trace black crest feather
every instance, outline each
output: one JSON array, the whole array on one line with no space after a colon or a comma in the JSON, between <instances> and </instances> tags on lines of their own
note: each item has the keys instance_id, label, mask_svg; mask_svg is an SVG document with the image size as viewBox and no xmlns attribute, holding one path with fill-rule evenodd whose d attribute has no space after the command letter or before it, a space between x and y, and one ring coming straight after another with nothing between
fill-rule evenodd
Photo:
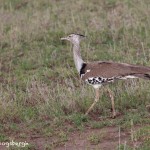
<instances>
[{"instance_id":1,"label":"black crest feather","mask_svg":"<svg viewBox=\"0 0 150 150\"><path fill-rule=\"evenodd\" d=\"M76 33L71 33L77 35L78 35L82 37L87 37L85 35Z\"/></svg>"}]
</instances>

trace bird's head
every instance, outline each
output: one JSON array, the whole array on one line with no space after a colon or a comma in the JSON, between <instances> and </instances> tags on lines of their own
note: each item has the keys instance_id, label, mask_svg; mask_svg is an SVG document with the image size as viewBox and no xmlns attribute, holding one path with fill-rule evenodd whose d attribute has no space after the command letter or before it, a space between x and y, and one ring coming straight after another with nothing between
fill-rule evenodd
<instances>
[{"instance_id":1,"label":"bird's head","mask_svg":"<svg viewBox=\"0 0 150 150\"><path fill-rule=\"evenodd\" d=\"M85 38L85 36L80 34L73 34L75 33L69 35L66 37L60 39L63 40L67 40L74 44L79 44L81 40Z\"/></svg>"}]
</instances>

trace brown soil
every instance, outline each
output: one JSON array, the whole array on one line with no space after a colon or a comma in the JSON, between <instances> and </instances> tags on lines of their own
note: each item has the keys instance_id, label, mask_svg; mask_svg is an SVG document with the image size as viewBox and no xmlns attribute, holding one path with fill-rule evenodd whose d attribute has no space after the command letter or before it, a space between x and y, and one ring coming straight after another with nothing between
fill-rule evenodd
<instances>
[{"instance_id":1,"label":"brown soil","mask_svg":"<svg viewBox=\"0 0 150 150\"><path fill-rule=\"evenodd\" d=\"M115 127L105 127L107 128L97 129L85 129L85 131L76 131L72 132L69 134L66 142L61 142L57 140L59 139L52 137L54 138L46 138L34 137L30 138L29 143L32 143L37 146L37 150L43 150L45 145L51 145L52 142L54 145L54 150L96 150L94 149L103 150L115 150L119 145L119 140L120 140L120 144L125 144L125 143L130 145L129 140L130 136L130 132L125 131L121 131L120 134L120 139L119 137L119 128ZM98 142L97 139L92 139L92 137L98 137Z\"/></svg>"},{"instance_id":2,"label":"brown soil","mask_svg":"<svg viewBox=\"0 0 150 150\"><path fill-rule=\"evenodd\" d=\"M16 134L16 136L14 135L13 137L17 137L13 139L19 139L13 141L27 142L30 144L34 145L34 148L30 148L33 150L49 150L49 148L53 150L116 150L119 145L119 141L121 145L122 144L131 145L132 147L136 146L137 147L142 143L137 141L133 143L133 141L131 144L131 135L130 130L126 131L121 131L119 136L119 128L117 127L107 127L99 129L92 129L87 127L87 128L84 129L84 131L75 131L67 133L67 137L66 140L61 139L57 138L59 137L58 135L55 137L43 137L37 134L34 134L28 133L29 136L24 138L16 138L20 136ZM0 145L0 150L5 150L6 148L7 147L1 146ZM140 128L138 127L134 128L136 129Z\"/></svg>"},{"instance_id":3,"label":"brown soil","mask_svg":"<svg viewBox=\"0 0 150 150\"><path fill-rule=\"evenodd\" d=\"M54 149L59 150L84 150L86 149L93 150L97 149L102 150L112 150L116 148L119 144L119 129L115 127L106 127L108 128L96 129L87 129L86 131L71 133L70 137L69 135L69 140L62 146L57 147ZM120 142L123 143L127 142L129 137L129 133L125 132L121 132L120 135ZM99 141L95 143L93 139L93 142L91 138L92 134L95 137L100 137Z\"/></svg>"}]
</instances>

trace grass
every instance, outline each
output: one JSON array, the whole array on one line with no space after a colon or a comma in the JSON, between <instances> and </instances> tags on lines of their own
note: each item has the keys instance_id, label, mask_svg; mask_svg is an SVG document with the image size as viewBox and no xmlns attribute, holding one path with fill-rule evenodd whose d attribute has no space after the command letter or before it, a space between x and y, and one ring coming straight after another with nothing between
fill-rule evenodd
<instances>
[{"instance_id":1,"label":"grass","mask_svg":"<svg viewBox=\"0 0 150 150\"><path fill-rule=\"evenodd\" d=\"M105 133L101 133L97 135L96 136L93 132L88 138L88 139L92 145L97 145L103 138Z\"/></svg>"},{"instance_id":2,"label":"grass","mask_svg":"<svg viewBox=\"0 0 150 150\"><path fill-rule=\"evenodd\" d=\"M140 1L134 0L97 0L89 1L82 0L78 1L72 0L71 1L35 0L31 1L27 0L0 0L0 69L0 129L1 133L0 137L1 141L5 141L6 137L12 136L16 138L21 137L28 137L28 130L41 136L48 137L57 136L61 142L67 141L67 131L82 130L88 126L95 128L100 128L108 126L116 126L120 125L122 130L130 129L131 119L135 125L144 126L149 124L149 110L146 106L150 105L150 82L141 80L121 81L109 86L114 91L116 108L122 117L114 120L108 119L99 120L94 118L100 117L107 118L110 114L110 102L107 94L103 94L101 99L95 107L90 116L86 118L83 115L93 101L94 97L94 92L92 88L87 85L80 83L78 75L73 62L71 47L69 43L60 41L60 38L73 32L87 35L87 40L83 41L81 46L82 50L82 55L85 61L104 60L109 60L150 66L150 21L149 8L150 2L147 0ZM142 130L137 136L141 133L144 134L148 131ZM95 140L95 136L89 139ZM149 146L145 145L143 149L145 149ZM49 144L44 147L50 148Z\"/></svg>"}]
</instances>

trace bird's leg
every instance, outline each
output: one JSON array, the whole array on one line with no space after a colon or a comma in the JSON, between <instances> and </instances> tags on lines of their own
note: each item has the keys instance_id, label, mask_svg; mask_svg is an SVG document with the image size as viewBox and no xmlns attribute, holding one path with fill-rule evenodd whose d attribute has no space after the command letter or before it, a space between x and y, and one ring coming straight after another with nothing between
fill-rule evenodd
<instances>
[{"instance_id":1,"label":"bird's leg","mask_svg":"<svg viewBox=\"0 0 150 150\"><path fill-rule=\"evenodd\" d=\"M99 97L99 88L96 88L95 90L96 94L95 99L93 103L90 107L85 114L85 115L89 115L88 114L92 109L99 99L100 95Z\"/></svg>"},{"instance_id":2,"label":"bird's leg","mask_svg":"<svg viewBox=\"0 0 150 150\"><path fill-rule=\"evenodd\" d=\"M108 87L107 91L111 100L112 110L112 118L115 118L116 117L116 113L115 109L114 98L113 93Z\"/></svg>"}]
</instances>

